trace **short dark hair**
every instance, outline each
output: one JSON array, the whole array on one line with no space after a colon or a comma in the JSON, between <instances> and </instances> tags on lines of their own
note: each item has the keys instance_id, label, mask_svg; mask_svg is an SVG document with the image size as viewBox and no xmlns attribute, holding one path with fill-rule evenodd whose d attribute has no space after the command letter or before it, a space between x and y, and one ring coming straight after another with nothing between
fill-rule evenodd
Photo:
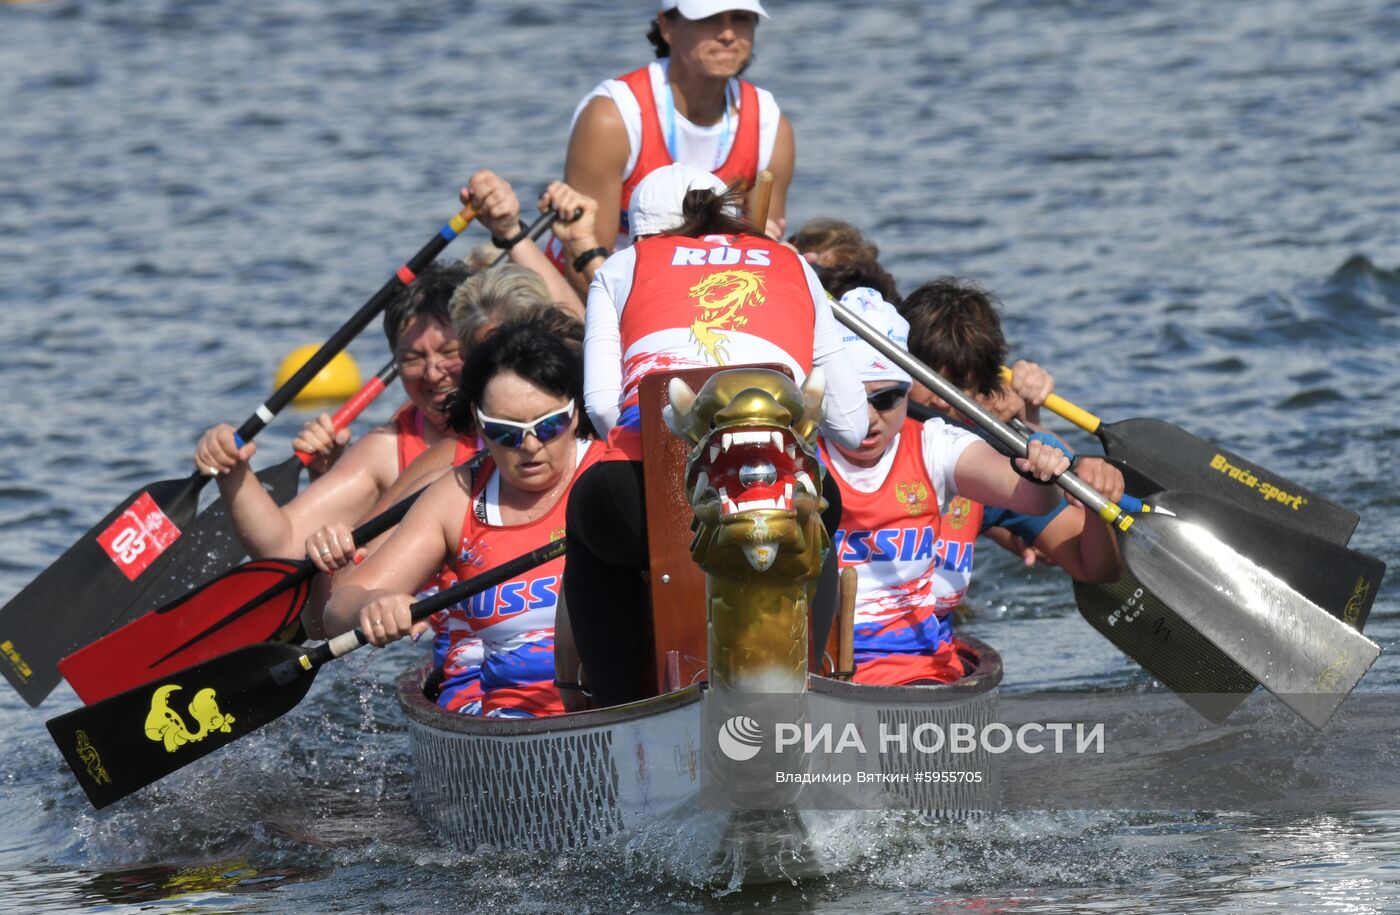
<instances>
[{"instance_id":1,"label":"short dark hair","mask_svg":"<svg viewBox=\"0 0 1400 915\"><path fill-rule=\"evenodd\" d=\"M762 231L755 227L743 213L745 200L743 193L736 188L719 193L706 188L688 190L682 204L683 223L663 234L699 238L711 234L726 235L737 235L741 234L762 235Z\"/></svg>"},{"instance_id":2,"label":"short dark hair","mask_svg":"<svg viewBox=\"0 0 1400 915\"><path fill-rule=\"evenodd\" d=\"M898 306L901 301L894 278L875 260L863 259L839 263L832 266L812 266L825 291L837 299L853 289L863 287L874 289L889 303Z\"/></svg>"},{"instance_id":3,"label":"short dark hair","mask_svg":"<svg viewBox=\"0 0 1400 915\"><path fill-rule=\"evenodd\" d=\"M471 275L472 271L465 263L458 261L436 261L420 272L415 279L392 300L385 310L383 327L391 349L396 352L400 336L409 323L421 317L436 321L448 328L452 327L450 304L454 290Z\"/></svg>"},{"instance_id":4,"label":"short dark hair","mask_svg":"<svg viewBox=\"0 0 1400 915\"><path fill-rule=\"evenodd\" d=\"M998 311L1001 303L995 296L975 282L945 275L921 286L903 300L899 311L910 322L909 353L960 387L970 387L985 396L1001 389L1000 370L1008 355Z\"/></svg>"},{"instance_id":5,"label":"short dark hair","mask_svg":"<svg viewBox=\"0 0 1400 915\"><path fill-rule=\"evenodd\" d=\"M460 434L470 434L475 428L474 411L479 408L488 382L501 372L510 371L550 394L574 399L580 437L592 436L593 429L584 405L583 390L583 324L558 308L543 308L538 311L503 323L489 337L489 344L474 347L466 360L447 415L447 425Z\"/></svg>"}]
</instances>

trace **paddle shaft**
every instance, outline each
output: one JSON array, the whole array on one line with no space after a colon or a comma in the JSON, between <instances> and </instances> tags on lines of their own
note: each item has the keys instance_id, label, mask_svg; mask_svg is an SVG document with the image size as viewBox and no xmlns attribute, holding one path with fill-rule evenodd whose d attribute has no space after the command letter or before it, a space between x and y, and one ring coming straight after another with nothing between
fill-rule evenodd
<instances>
[{"instance_id":1,"label":"paddle shaft","mask_svg":"<svg viewBox=\"0 0 1400 915\"><path fill-rule=\"evenodd\" d=\"M382 394L398 375L397 360L391 359L354 395L341 406L331 418L332 424L337 432L347 427L375 400ZM313 452L295 451L295 456L304 466L308 466L315 461L318 455Z\"/></svg>"},{"instance_id":2,"label":"paddle shaft","mask_svg":"<svg viewBox=\"0 0 1400 915\"><path fill-rule=\"evenodd\" d=\"M415 623L470 596L503 583L530 569L562 556L565 550L565 541L561 539L531 551L489 571L415 603L410 606L410 618ZM343 656L367 644L368 637L362 629L356 628L317 645L298 660L304 669L313 671L329 661Z\"/></svg>"},{"instance_id":3,"label":"paddle shaft","mask_svg":"<svg viewBox=\"0 0 1400 915\"><path fill-rule=\"evenodd\" d=\"M761 234L766 234L766 228L771 199L773 184L773 173L766 169L758 173L750 199L750 222L758 229Z\"/></svg>"},{"instance_id":4,"label":"paddle shaft","mask_svg":"<svg viewBox=\"0 0 1400 915\"><path fill-rule=\"evenodd\" d=\"M270 422L272 418L296 397L306 385L378 315L398 293L409 285L475 217L477 211L469 204L455 215L372 295L368 301L328 339L292 377L275 391L237 430L237 435L245 442L250 440Z\"/></svg>"}]
</instances>

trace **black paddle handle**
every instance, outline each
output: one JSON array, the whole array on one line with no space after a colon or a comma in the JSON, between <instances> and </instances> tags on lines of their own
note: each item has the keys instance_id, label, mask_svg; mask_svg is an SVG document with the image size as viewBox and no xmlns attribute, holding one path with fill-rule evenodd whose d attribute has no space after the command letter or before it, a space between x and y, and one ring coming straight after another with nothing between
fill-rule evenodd
<instances>
[{"instance_id":1,"label":"black paddle handle","mask_svg":"<svg viewBox=\"0 0 1400 915\"><path fill-rule=\"evenodd\" d=\"M487 572L412 604L410 608L412 621L418 622L438 611L449 607L469 597L505 582L528 570L564 555L566 542L561 539L517 557ZM306 671L313 671L329 661L349 653L368 643L368 638L362 629L356 628L318 645L300 657L297 664Z\"/></svg>"},{"instance_id":2,"label":"black paddle handle","mask_svg":"<svg viewBox=\"0 0 1400 915\"><path fill-rule=\"evenodd\" d=\"M310 359L239 427L236 434L242 442L250 441L339 353L386 307L390 300L415 279L475 217L475 209L469 205L461 210L414 255L343 325L330 337Z\"/></svg>"},{"instance_id":3,"label":"black paddle handle","mask_svg":"<svg viewBox=\"0 0 1400 915\"><path fill-rule=\"evenodd\" d=\"M937 394L973 422L1021 457L1027 455L1028 439L988 412L953 385L878 331L847 307L834 300L829 303L835 317L872 347L906 371L916 380ZM1070 470L1055 478L1055 483L1078 499L1107 523L1125 531L1131 523L1131 516L1083 482Z\"/></svg>"}]
</instances>

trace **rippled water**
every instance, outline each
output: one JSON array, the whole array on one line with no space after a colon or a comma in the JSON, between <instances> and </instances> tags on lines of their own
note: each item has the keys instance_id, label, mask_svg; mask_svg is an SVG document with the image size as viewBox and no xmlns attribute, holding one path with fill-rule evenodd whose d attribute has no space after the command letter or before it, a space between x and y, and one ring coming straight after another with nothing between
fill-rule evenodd
<instances>
[{"instance_id":1,"label":"rippled water","mask_svg":"<svg viewBox=\"0 0 1400 915\"><path fill-rule=\"evenodd\" d=\"M1400 11L1386 0L1235 0L888 1L877 4L772 0L752 77L776 93L796 126L800 158L790 216L842 215L869 229L904 288L945 272L976 277L1001 295L1016 352L1051 367L1063 393L1111 421L1143 414L1181 423L1363 514L1352 545L1396 564L1400 412L1389 389L1400 373ZM496 167L528 194L560 171L569 112L594 81L640 64L648 3L215 1L0 3L0 386L0 597L8 598L135 486L183 474L194 439L212 421L243 419L265 394L276 362L295 345L323 339L456 209L455 189L476 166ZM408 746L388 686L408 652L392 650L335 664L297 712L152 790L99 814L89 810L41 725L77 700L65 686L38 712L0 693L0 899L36 911L561 911L1120 911L1397 911L1400 903L1400 808L1339 816L1023 814L938 830L892 820L845 838L857 864L825 880L731 892L692 885L626 850L585 860L451 853L421 834L408 797ZM1063 578L993 557L979 578L969 630L1003 651L1009 689L1140 690L1148 678L1081 622ZM1367 630L1387 650L1362 685L1376 692L1400 687L1400 605L1383 589ZM284 455L297 418L287 417L259 439L266 455ZM381 361L383 344L370 333L352 349L366 369ZM1378 737L1374 764L1396 766L1400 747Z\"/></svg>"}]
</instances>

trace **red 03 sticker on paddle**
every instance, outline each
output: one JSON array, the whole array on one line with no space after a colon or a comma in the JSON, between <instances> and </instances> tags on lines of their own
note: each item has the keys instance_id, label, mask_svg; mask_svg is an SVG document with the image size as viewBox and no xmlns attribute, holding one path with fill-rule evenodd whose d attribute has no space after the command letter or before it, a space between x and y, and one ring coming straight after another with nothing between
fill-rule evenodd
<instances>
[{"instance_id":1,"label":"red 03 sticker on paddle","mask_svg":"<svg viewBox=\"0 0 1400 915\"><path fill-rule=\"evenodd\" d=\"M179 538L181 532L162 511L148 493L142 493L97 539L110 558L129 580L134 581L173 543Z\"/></svg>"}]
</instances>

